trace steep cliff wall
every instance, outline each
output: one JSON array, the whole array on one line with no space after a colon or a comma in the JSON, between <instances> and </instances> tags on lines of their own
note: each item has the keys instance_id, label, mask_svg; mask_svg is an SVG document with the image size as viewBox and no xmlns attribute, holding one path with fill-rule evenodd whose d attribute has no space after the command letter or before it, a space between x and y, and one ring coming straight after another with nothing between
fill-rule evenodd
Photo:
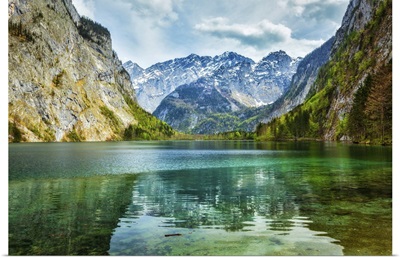
<instances>
[{"instance_id":1,"label":"steep cliff wall","mask_svg":"<svg viewBox=\"0 0 400 258\"><path fill-rule=\"evenodd\" d=\"M123 138L125 129L139 124L145 128L147 121L140 120L148 114L138 107L135 100L135 94L128 75L117 55L112 49L111 39L109 31L99 24L87 18L80 18L70 0L9 0L9 83L8 87L9 97L9 141L73 141L80 140L93 141L116 140Z\"/></svg>"},{"instance_id":2,"label":"steep cliff wall","mask_svg":"<svg viewBox=\"0 0 400 258\"><path fill-rule=\"evenodd\" d=\"M320 74L317 83L319 90L323 87L333 87L329 108L327 112L323 138L328 140L343 139L350 139L354 141L375 140L382 143L391 141L392 79L392 0L375 1L365 0L355 0L350 2L349 8L352 12L347 11L341 27L336 34L337 39L332 50L330 61ZM354 114L358 100L355 98L362 90L367 91L363 105L363 111L359 114ZM364 126L355 129L355 124L362 120L363 115L367 116ZM380 100L375 100L374 91L384 94ZM359 130L371 131L359 136ZM381 132L384 126L387 134ZM382 116L382 118L376 118L372 116ZM342 40L338 41L344 33ZM368 112L377 114L367 114ZM382 119L386 121L376 121Z\"/></svg>"}]
</instances>

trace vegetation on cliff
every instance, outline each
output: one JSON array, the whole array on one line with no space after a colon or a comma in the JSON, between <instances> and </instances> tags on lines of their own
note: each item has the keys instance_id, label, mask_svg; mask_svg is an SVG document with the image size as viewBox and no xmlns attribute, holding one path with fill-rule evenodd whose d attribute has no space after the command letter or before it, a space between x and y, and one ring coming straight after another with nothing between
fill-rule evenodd
<instances>
[{"instance_id":1,"label":"vegetation on cliff","mask_svg":"<svg viewBox=\"0 0 400 258\"><path fill-rule=\"evenodd\" d=\"M321 68L314 86L305 103L299 106L290 112L265 124L258 124L256 131L259 140L277 140L306 138L330 140L351 140L355 142L390 144L392 140L392 71L391 48L392 0L386 0L381 2L375 12L371 21L360 31L355 31L349 34L329 62ZM389 33L390 39L386 40Z\"/></svg>"},{"instance_id":2,"label":"vegetation on cliff","mask_svg":"<svg viewBox=\"0 0 400 258\"><path fill-rule=\"evenodd\" d=\"M171 127L146 112L137 105L136 98L129 76L112 47L110 33L106 27L86 17L80 17L74 8L71 0L37 0L25 1L9 0L8 63L9 67L8 88L8 102L9 142L91 141L150 139L166 139L175 133Z\"/></svg>"},{"instance_id":3,"label":"vegetation on cliff","mask_svg":"<svg viewBox=\"0 0 400 258\"><path fill-rule=\"evenodd\" d=\"M82 15L78 28L79 34L84 38L88 40L90 40L96 43L102 43L97 40L96 41L96 36L99 37L111 38L111 35L108 29L103 26L99 23L90 19L89 17L83 16Z\"/></svg>"}]
</instances>

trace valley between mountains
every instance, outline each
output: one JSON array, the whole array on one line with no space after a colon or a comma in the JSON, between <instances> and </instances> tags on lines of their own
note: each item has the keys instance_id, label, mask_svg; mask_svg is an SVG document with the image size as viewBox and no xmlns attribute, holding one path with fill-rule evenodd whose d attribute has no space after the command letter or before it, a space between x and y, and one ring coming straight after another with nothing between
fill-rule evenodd
<instances>
[{"instance_id":1,"label":"valley between mountains","mask_svg":"<svg viewBox=\"0 0 400 258\"><path fill-rule=\"evenodd\" d=\"M76 141L145 140L177 139L186 135L228 135L261 140L312 139L329 140L341 140L370 143L392 144L392 0L350 0L340 28L333 37L304 57L291 57L282 49L268 54L258 62L234 52L226 52L213 57L194 54L155 64L145 69L136 64L134 60L122 64L112 46L111 35L107 28L84 16L80 16L70 0L8 0L9 46L8 110L9 142Z\"/></svg>"}]
</instances>

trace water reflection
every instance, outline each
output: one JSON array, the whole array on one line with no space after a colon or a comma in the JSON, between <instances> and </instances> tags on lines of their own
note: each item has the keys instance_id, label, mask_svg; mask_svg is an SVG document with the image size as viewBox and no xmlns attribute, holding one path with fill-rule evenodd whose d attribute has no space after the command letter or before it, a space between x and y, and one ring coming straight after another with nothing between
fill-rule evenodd
<instances>
[{"instance_id":1,"label":"water reflection","mask_svg":"<svg viewBox=\"0 0 400 258\"><path fill-rule=\"evenodd\" d=\"M9 253L13 255L23 254L36 255L52 254L57 255L87 254L136 255L300 255L386 255L391 254L391 204L392 193L391 148L315 143L200 142L126 142L121 143L25 144L9 145ZM179 237L165 237L166 234L180 234Z\"/></svg>"},{"instance_id":2,"label":"water reflection","mask_svg":"<svg viewBox=\"0 0 400 258\"><path fill-rule=\"evenodd\" d=\"M300 216L300 205L296 198L296 189L289 188L281 174L275 171L257 168L217 169L174 171L139 175L137 183L133 188L132 203L127 207L126 212L115 230L111 241L110 254L127 255L137 254L146 255L205 255L205 250L213 250L212 255L249 255L294 254L342 254L342 247L333 243L334 239L328 237L325 233L309 230L309 224L313 222L308 217ZM181 244L175 243L173 248L169 249L171 243L164 240L165 235L178 233L187 237L181 237ZM234 243L238 241L242 243L234 251L226 247L227 242ZM254 241L254 237L258 237L257 248L249 250L248 245ZM324 248L305 250L305 246L315 246L319 244ZM309 243L299 249L299 238L303 243ZM217 245L218 240L225 239L224 245ZM141 241L146 245L136 245ZM205 249L201 250L202 245Z\"/></svg>"},{"instance_id":3,"label":"water reflection","mask_svg":"<svg viewBox=\"0 0 400 258\"><path fill-rule=\"evenodd\" d=\"M297 215L298 205L294 201L294 196L285 189L281 179L276 178L275 172L258 170L254 172L247 168L236 168L234 169L202 170L178 171L166 172L149 175L140 175L139 184L135 185L133 193L133 201L128 209L131 214L167 217L173 217L179 221L176 226L197 228L203 226L219 226L231 231L242 230L243 222L251 220L255 214L275 219L290 218Z\"/></svg>"},{"instance_id":4,"label":"water reflection","mask_svg":"<svg viewBox=\"0 0 400 258\"><path fill-rule=\"evenodd\" d=\"M131 191L135 176L97 177L66 179L13 181L9 185L9 255L107 255L112 231L116 226L126 207L131 201Z\"/></svg>"}]
</instances>

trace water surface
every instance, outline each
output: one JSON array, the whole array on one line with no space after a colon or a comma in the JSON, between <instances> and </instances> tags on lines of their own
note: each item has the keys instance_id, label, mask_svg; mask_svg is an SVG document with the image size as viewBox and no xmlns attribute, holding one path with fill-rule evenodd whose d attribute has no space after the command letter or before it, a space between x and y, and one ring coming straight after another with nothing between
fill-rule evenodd
<instances>
[{"instance_id":1,"label":"water surface","mask_svg":"<svg viewBox=\"0 0 400 258\"><path fill-rule=\"evenodd\" d=\"M175 142L60 143L9 144L9 254L98 255L334 255L390 255L392 242L392 151L391 147L363 146L329 143L259 143L248 141L181 141Z\"/></svg>"}]
</instances>

